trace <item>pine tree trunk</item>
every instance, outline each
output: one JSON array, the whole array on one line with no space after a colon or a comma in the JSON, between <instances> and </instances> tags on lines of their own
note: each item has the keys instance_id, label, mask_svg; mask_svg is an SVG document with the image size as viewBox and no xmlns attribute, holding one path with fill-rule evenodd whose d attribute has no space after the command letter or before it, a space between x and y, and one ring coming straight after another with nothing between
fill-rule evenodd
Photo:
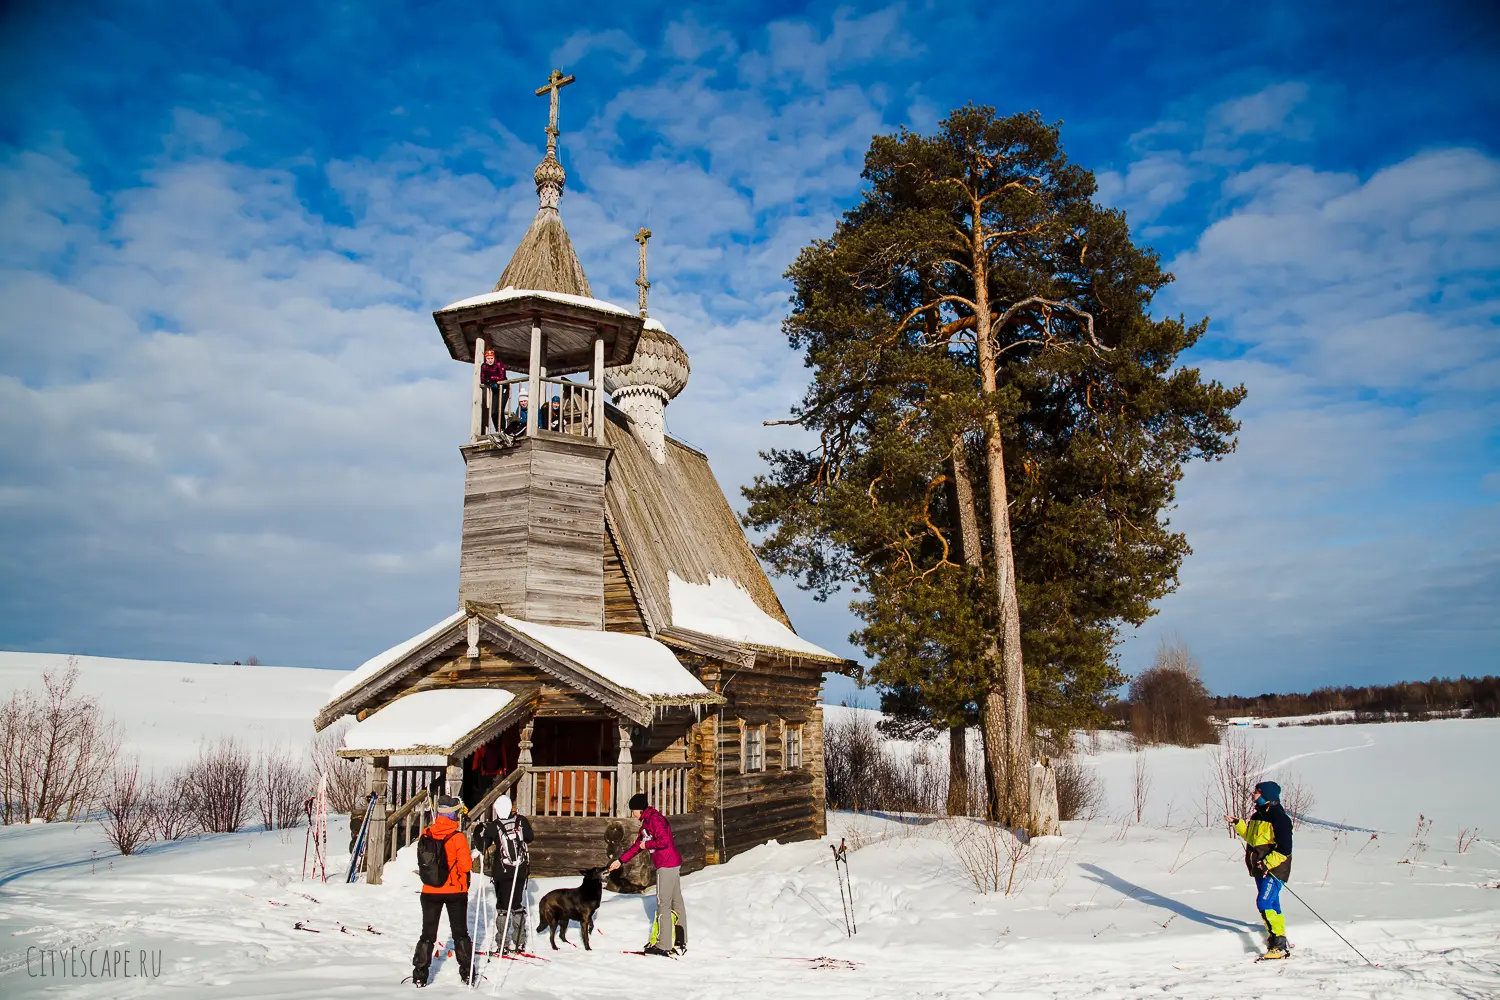
<instances>
[{"instance_id":1,"label":"pine tree trunk","mask_svg":"<svg viewBox=\"0 0 1500 1000\"><path fill-rule=\"evenodd\" d=\"M967 729L961 725L949 729L949 776L947 792L946 811L949 816L959 816L968 814L969 790L967 755Z\"/></svg>"},{"instance_id":2,"label":"pine tree trunk","mask_svg":"<svg viewBox=\"0 0 1500 1000\"><path fill-rule=\"evenodd\" d=\"M987 751L1000 786L994 818L1011 827L1026 826L1030 820L1030 781L1031 745L1009 516L1002 433L998 412L987 410L983 426L986 468L990 497L993 574L1000 625L998 651L992 646L986 652L988 685L981 707L987 739ZM990 395L997 390L997 364L991 337L990 303L988 299L987 246L981 206L975 203L972 213L973 261L976 353L983 391ZM996 737L995 746L988 745L991 729Z\"/></svg>"},{"instance_id":3,"label":"pine tree trunk","mask_svg":"<svg viewBox=\"0 0 1500 1000\"><path fill-rule=\"evenodd\" d=\"M1006 744L1004 731L1006 712L1003 691L997 684L989 683L979 700L979 709L983 751L985 755L986 817L992 819L999 816L1004 770L997 766ZM979 568L983 562L982 542L964 440L960 437L955 440L950 465L960 529L961 555L965 565ZM1001 661L999 646L991 636L983 659L987 667L983 675L990 679L999 675L992 667Z\"/></svg>"}]
</instances>

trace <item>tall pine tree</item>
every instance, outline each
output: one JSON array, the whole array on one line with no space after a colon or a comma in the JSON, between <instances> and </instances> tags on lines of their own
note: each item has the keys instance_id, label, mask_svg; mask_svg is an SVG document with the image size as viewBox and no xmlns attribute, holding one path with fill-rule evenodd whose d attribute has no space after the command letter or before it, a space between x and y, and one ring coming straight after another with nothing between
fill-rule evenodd
<instances>
[{"instance_id":1,"label":"tall pine tree","mask_svg":"<svg viewBox=\"0 0 1500 1000\"><path fill-rule=\"evenodd\" d=\"M1133 245L1123 214L1095 206L1093 176L1065 159L1056 129L1033 114L999 119L991 108L969 106L951 114L932 137L906 131L875 139L866 158L867 191L830 237L807 247L790 270L795 296L785 332L813 371L813 383L790 419L819 434L817 449L768 452L770 471L749 488L747 524L769 530L760 554L822 596L847 581L864 591L854 606L867 625L857 638L877 661L873 676L941 727L978 717L984 736L993 815L1014 826L1027 823L1032 722L1061 727L1086 717L1121 680L1111 653L1121 627L1145 620L1155 600L1171 589L1188 546L1165 517L1184 463L1232 451L1233 410L1245 392L1208 382L1176 361L1206 327L1148 315L1151 296L1170 280L1153 252Z\"/></svg>"}]
</instances>

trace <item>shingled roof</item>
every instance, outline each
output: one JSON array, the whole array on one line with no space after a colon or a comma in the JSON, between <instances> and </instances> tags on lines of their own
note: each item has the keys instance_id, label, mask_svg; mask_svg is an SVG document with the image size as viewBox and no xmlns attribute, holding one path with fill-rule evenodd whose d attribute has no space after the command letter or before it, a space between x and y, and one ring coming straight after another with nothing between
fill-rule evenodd
<instances>
[{"instance_id":1,"label":"shingled roof","mask_svg":"<svg viewBox=\"0 0 1500 1000\"><path fill-rule=\"evenodd\" d=\"M783 608L710 467L706 455L668 436L665 462L655 462L645 445L630 432L628 416L609 406L605 439L614 450L605 489L607 518L638 605L650 632L664 642L712 654L751 660L756 651L829 664L833 670L850 662L797 637ZM750 631L718 628L711 632L692 627L701 619L690 619L673 606L673 594L696 590L703 594L711 589L718 594L728 590L740 598L740 610L762 618L762 628Z\"/></svg>"},{"instance_id":2,"label":"shingled roof","mask_svg":"<svg viewBox=\"0 0 1500 1000\"><path fill-rule=\"evenodd\" d=\"M589 284L557 209L542 205L495 286L495 291L511 288L553 292L592 298Z\"/></svg>"}]
</instances>

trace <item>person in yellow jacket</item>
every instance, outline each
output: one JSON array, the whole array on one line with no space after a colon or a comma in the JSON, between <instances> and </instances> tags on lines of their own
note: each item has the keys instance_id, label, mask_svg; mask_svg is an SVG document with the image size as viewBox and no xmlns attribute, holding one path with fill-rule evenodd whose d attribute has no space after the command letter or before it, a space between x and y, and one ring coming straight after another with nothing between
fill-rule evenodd
<instances>
[{"instance_id":1,"label":"person in yellow jacket","mask_svg":"<svg viewBox=\"0 0 1500 1000\"><path fill-rule=\"evenodd\" d=\"M1247 868L1257 885L1257 905L1269 935L1266 959L1286 958L1289 947L1285 934L1285 923L1280 901L1280 889L1290 878L1292 846L1292 821L1279 801L1281 792L1277 782L1263 781L1255 786L1255 809L1248 818L1225 817L1233 826L1235 834L1245 841L1245 859Z\"/></svg>"}]
</instances>

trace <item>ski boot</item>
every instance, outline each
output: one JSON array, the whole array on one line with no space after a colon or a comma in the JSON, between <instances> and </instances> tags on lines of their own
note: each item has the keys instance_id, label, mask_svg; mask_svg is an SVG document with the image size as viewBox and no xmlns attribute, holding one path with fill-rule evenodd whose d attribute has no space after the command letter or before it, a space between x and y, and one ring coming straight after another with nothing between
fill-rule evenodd
<instances>
[{"instance_id":1,"label":"ski boot","mask_svg":"<svg viewBox=\"0 0 1500 1000\"><path fill-rule=\"evenodd\" d=\"M1279 960L1287 958L1289 954L1289 946L1285 937L1280 935L1271 937L1268 943L1268 948L1261 960Z\"/></svg>"},{"instance_id":2,"label":"ski boot","mask_svg":"<svg viewBox=\"0 0 1500 1000\"><path fill-rule=\"evenodd\" d=\"M687 951L687 936L685 927L681 926L676 926L673 953L679 956L685 955Z\"/></svg>"}]
</instances>

